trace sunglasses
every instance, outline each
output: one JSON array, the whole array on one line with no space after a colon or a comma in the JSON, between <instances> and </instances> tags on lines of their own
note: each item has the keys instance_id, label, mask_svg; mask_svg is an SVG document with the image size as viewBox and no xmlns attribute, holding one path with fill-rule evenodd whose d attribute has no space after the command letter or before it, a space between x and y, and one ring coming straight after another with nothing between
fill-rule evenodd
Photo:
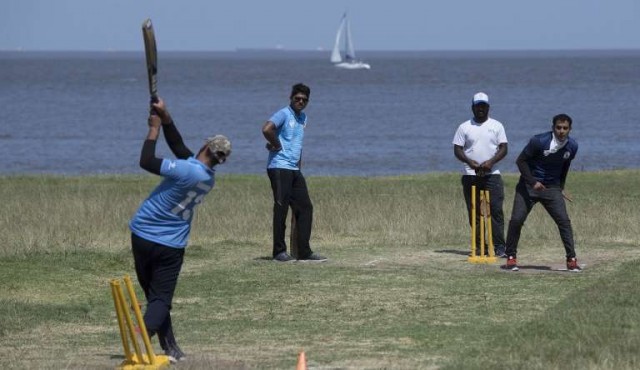
<instances>
[{"instance_id":1,"label":"sunglasses","mask_svg":"<svg viewBox=\"0 0 640 370\"><path fill-rule=\"evenodd\" d=\"M306 103L310 100L308 98L300 97L293 97L293 100L297 102L301 102Z\"/></svg>"},{"instance_id":2,"label":"sunglasses","mask_svg":"<svg viewBox=\"0 0 640 370\"><path fill-rule=\"evenodd\" d=\"M214 153L217 160L218 164L221 164L226 162L227 156L225 152L219 151L217 151Z\"/></svg>"}]
</instances>

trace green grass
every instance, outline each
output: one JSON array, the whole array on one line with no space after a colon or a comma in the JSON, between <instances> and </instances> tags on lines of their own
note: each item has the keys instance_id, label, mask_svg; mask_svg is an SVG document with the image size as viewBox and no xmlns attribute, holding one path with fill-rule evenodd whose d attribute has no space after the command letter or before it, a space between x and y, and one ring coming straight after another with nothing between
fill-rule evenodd
<instances>
[{"instance_id":1,"label":"green grass","mask_svg":"<svg viewBox=\"0 0 640 370\"><path fill-rule=\"evenodd\" d=\"M571 173L567 186L575 201L569 204L580 262L588 265L583 273L576 274L549 270L563 265L563 251L556 227L541 206L536 206L523 230L519 254L523 269L518 273L501 272L496 265L472 265L466 262L469 233L458 174L439 174L376 178L308 178L314 207L313 248L331 259L325 264L277 264L270 261L271 193L266 176L221 176L215 189L198 211L175 298L173 314L178 340L191 359L176 368L294 368L298 351L305 350L310 368L477 369L639 369L640 327L640 291L638 275L640 220L636 208L640 201L640 171L611 171L596 173ZM0 346L5 349L0 368L112 368L123 360L108 280L126 274L134 275L126 222L157 182L154 176L107 176L83 177L12 176L0 178ZM509 218L516 177L505 175L505 217Z\"/></svg>"}]
</instances>

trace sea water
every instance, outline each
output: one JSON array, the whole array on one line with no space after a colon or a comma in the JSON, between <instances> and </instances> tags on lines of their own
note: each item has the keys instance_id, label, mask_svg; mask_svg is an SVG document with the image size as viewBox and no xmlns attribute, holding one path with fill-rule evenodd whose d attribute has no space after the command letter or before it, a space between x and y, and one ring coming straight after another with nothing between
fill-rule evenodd
<instances>
[{"instance_id":1,"label":"sea water","mask_svg":"<svg viewBox=\"0 0 640 370\"><path fill-rule=\"evenodd\" d=\"M461 171L462 165L453 155L452 137L459 124L471 117L471 96L480 90L490 95L491 116L504 124L509 142L509 154L499 165L504 172L516 172L515 160L531 135L550 130L552 116L567 112L574 120L572 135L581 145L572 169L588 171L639 167L640 149L636 119L640 97L640 51L452 52L363 52L360 56L373 67L369 70L341 70L332 66L327 52L234 52L176 53L159 51L158 88L187 144L195 153L208 135L223 134L231 139L234 149L229 161L218 169L219 173L264 174L267 155L261 127L273 112L287 105L291 86L300 81L312 87L303 153L305 175L369 176ZM126 53L0 52L0 145L0 174L33 173L67 174L142 173L137 161L147 131L148 91L143 51ZM171 158L171 153L161 138L157 154Z\"/></svg>"}]
</instances>

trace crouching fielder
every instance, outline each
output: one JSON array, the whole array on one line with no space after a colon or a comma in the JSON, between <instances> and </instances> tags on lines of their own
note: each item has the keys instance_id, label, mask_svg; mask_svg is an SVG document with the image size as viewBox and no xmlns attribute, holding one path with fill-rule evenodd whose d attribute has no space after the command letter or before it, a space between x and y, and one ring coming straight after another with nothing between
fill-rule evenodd
<instances>
[{"instance_id":1,"label":"crouching fielder","mask_svg":"<svg viewBox=\"0 0 640 370\"><path fill-rule=\"evenodd\" d=\"M506 245L507 263L501 267L514 271L519 271L516 256L522 227L530 212L536 203L541 203L557 225L565 249L567 269L576 272L581 270L576 258L572 226L566 208L564 187L571 162L575 157L578 150L578 143L569 136L572 126L572 120L567 114L559 114L553 118L552 130L532 137L517 159L516 163L521 173L516 189L511 217L508 228Z\"/></svg>"}]
</instances>

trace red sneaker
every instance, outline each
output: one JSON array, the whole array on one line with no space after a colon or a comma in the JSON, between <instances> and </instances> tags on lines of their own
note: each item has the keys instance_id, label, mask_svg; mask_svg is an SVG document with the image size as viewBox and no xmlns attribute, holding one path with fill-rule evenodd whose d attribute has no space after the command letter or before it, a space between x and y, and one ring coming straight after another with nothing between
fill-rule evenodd
<instances>
[{"instance_id":1,"label":"red sneaker","mask_svg":"<svg viewBox=\"0 0 640 370\"><path fill-rule=\"evenodd\" d=\"M573 272L578 272L582 271L582 269L578 264L578 262L576 258L574 257L572 258L568 258L567 261L567 270Z\"/></svg>"},{"instance_id":2,"label":"red sneaker","mask_svg":"<svg viewBox=\"0 0 640 370\"><path fill-rule=\"evenodd\" d=\"M516 257L512 256L508 256L506 263L506 264L501 266L502 269L514 271L519 271L519 269L517 265L517 261Z\"/></svg>"}]
</instances>

